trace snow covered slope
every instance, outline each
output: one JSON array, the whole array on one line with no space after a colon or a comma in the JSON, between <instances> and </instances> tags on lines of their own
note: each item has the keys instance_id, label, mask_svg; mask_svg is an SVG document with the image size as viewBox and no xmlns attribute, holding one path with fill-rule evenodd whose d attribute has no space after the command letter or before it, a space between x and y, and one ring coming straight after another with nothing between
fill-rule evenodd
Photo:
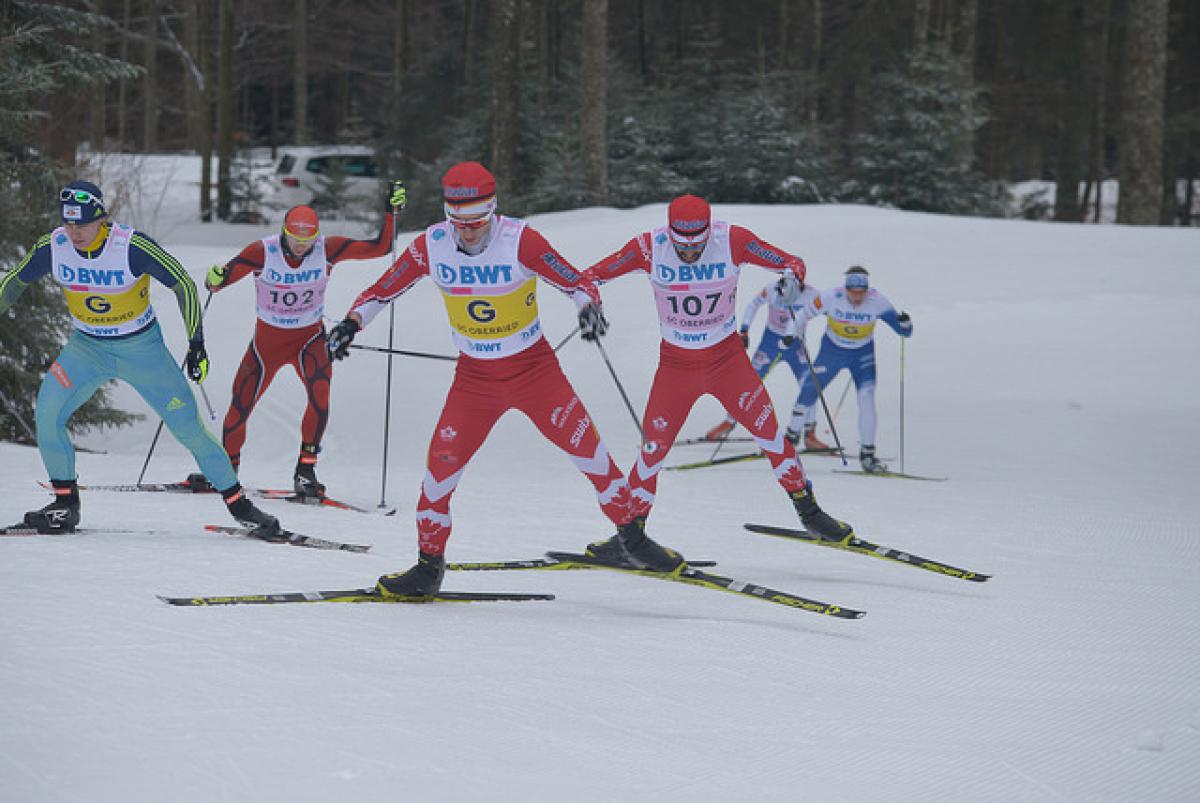
<instances>
[{"instance_id":1,"label":"snow covered slope","mask_svg":"<svg viewBox=\"0 0 1200 803\"><path fill-rule=\"evenodd\" d=\"M951 479L927 484L835 474L836 459L806 460L822 505L870 539L995 575L986 585L747 533L742 522L795 523L789 503L762 462L663 475L650 531L691 557L717 559L719 572L870 612L848 622L690 587L604 572L451 573L447 589L555 592L556 602L457 606L311 605L193 609L168 608L154 597L356 587L412 563L416 550L413 516L427 443L453 372L449 362L396 359L386 500L400 509L394 518L263 503L293 529L375 546L365 555L288 548L204 533L203 523L227 523L215 497L86 492L83 524L136 532L0 540L0 800L17 801L631 800L1186 801L1200 799L1200 502L1196 493L1200 411L1200 232L964 219L853 207L717 207L716 212L805 257L813 283L831 286L850 263L870 267L875 284L916 322L905 356L905 468ZM610 534L586 481L515 412L501 420L455 494L451 561L534 557ZM319 472L333 494L370 507L379 502L385 357L359 351L336 368L332 417ZM604 344L636 407L644 405L657 357L657 334L647 280L629 276L604 289L611 332ZM251 421L242 474L248 485L286 486L295 457L303 395L296 377L281 373ZM151 221L125 218L160 238L196 277L268 229L180 224L193 192L180 178ZM594 209L537 217L531 222L581 266L663 219L660 205L629 211ZM622 467L636 455L637 432L595 347L573 339L560 357ZM219 416L254 324L250 286L245 283L214 298L205 324L213 367L206 387ZM157 420L82 440L81 482L134 482ZM442 305L427 281L394 305L397 347L451 354ZM36 450L0 444L5 520L45 502ZM899 345L888 329L878 334L880 453L899 459ZM327 313L335 320L387 262L340 265L333 278ZM185 451L164 437L147 478L172 481L195 469ZM572 304L543 286L540 308L554 343L574 326ZM171 294L153 295L172 346L182 356L182 330ZM684 434L698 434L720 418L715 401L698 404ZM795 383L781 370L767 384L779 407L790 407ZM837 421L843 442L857 446L852 398ZM742 301L770 279L764 271L745 269ZM380 317L358 342L386 344L388 318ZM670 463L708 456L704 446L676 450ZM140 398L123 387L120 404L144 412Z\"/></svg>"}]
</instances>

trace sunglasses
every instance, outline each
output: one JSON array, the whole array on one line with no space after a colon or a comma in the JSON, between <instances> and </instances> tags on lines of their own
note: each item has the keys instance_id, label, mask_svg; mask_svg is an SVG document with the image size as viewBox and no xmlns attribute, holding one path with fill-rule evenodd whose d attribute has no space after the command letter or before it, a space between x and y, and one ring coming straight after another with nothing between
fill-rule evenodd
<instances>
[{"instance_id":1,"label":"sunglasses","mask_svg":"<svg viewBox=\"0 0 1200 803\"><path fill-rule=\"evenodd\" d=\"M477 230L483 228L491 222L494 214L490 212L479 218L467 220L463 220L449 215L447 219L454 228L462 230Z\"/></svg>"},{"instance_id":2,"label":"sunglasses","mask_svg":"<svg viewBox=\"0 0 1200 803\"><path fill-rule=\"evenodd\" d=\"M66 188L61 191L60 196L60 201L65 202L75 202L81 204L94 203L103 208L103 200L86 190Z\"/></svg>"}]
</instances>

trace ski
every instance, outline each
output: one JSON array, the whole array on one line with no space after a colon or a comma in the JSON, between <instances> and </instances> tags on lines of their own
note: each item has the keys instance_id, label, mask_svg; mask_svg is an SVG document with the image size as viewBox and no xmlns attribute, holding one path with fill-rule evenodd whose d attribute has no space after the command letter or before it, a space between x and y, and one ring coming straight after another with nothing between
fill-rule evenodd
<instances>
[{"instance_id":1,"label":"ski","mask_svg":"<svg viewBox=\"0 0 1200 803\"><path fill-rule=\"evenodd\" d=\"M66 531L59 531L43 533L33 527L22 523L0 528L0 536L27 536L48 535L52 536L63 535L106 534L128 534L145 531L116 528L85 528L81 527Z\"/></svg>"},{"instance_id":2,"label":"ski","mask_svg":"<svg viewBox=\"0 0 1200 803\"><path fill-rule=\"evenodd\" d=\"M215 489L208 487L201 487L195 486L186 482L160 483L80 485L77 487L82 491L142 492L189 493L216 493ZM41 487L52 489L51 484L44 482L40 482Z\"/></svg>"},{"instance_id":3,"label":"ski","mask_svg":"<svg viewBox=\"0 0 1200 803\"><path fill-rule=\"evenodd\" d=\"M866 612L843 607L807 598L759 585L705 572L689 566L675 573L666 573L606 562L582 554L559 552L547 552L547 557L565 563L573 563L592 568L599 568L714 589L820 614L845 619L858 619L865 616Z\"/></svg>"},{"instance_id":4,"label":"ski","mask_svg":"<svg viewBox=\"0 0 1200 803\"><path fill-rule=\"evenodd\" d=\"M444 602L485 602L555 600L554 594L490 592L440 592L430 597L407 597L383 596L374 588L359 588L346 590L276 593L223 596L173 597L157 595L159 599L168 604L178 606L197 606L331 602L356 603L395 603L422 604Z\"/></svg>"},{"instance_id":5,"label":"ski","mask_svg":"<svg viewBox=\"0 0 1200 803\"><path fill-rule=\"evenodd\" d=\"M827 541L803 530L747 523L743 526L751 532L804 542L816 545L875 557L892 562L904 564L939 574L975 582L986 582L991 576L947 564L895 549L870 542L852 535L848 541L836 542Z\"/></svg>"},{"instance_id":6,"label":"ski","mask_svg":"<svg viewBox=\"0 0 1200 803\"><path fill-rule=\"evenodd\" d=\"M745 453L664 467L668 470L689 470L734 463L743 462L765 458L767 454L761 452ZM800 457L811 456L840 456L840 452L835 448L828 449L798 450L796 454Z\"/></svg>"},{"instance_id":7,"label":"ski","mask_svg":"<svg viewBox=\"0 0 1200 803\"><path fill-rule=\"evenodd\" d=\"M366 514L377 514L385 516L395 515L397 508L374 510L358 506L326 496L301 496L290 490L284 489L252 489L251 493L257 497L272 500L281 500L297 504L328 507Z\"/></svg>"},{"instance_id":8,"label":"ski","mask_svg":"<svg viewBox=\"0 0 1200 803\"><path fill-rule=\"evenodd\" d=\"M547 557L537 559L481 562L470 562L448 563L445 568L449 571L492 571L515 570L569 570L595 568L593 566L570 561L565 561ZM716 565L716 561L706 560L687 561L690 567L711 567Z\"/></svg>"},{"instance_id":9,"label":"ski","mask_svg":"<svg viewBox=\"0 0 1200 803\"><path fill-rule=\"evenodd\" d=\"M708 444L715 445L722 442L722 439L712 439L704 437L695 437L675 441L673 447ZM725 443L746 443L753 442L753 438L749 436L734 436L723 439Z\"/></svg>"},{"instance_id":10,"label":"ski","mask_svg":"<svg viewBox=\"0 0 1200 803\"><path fill-rule=\"evenodd\" d=\"M879 470L870 472L859 470L834 469L834 473L887 478L893 478L926 481L943 482L948 480L948 477L935 477L909 474L901 472L896 472L888 470Z\"/></svg>"},{"instance_id":11,"label":"ski","mask_svg":"<svg viewBox=\"0 0 1200 803\"><path fill-rule=\"evenodd\" d=\"M327 540L286 530L281 531L281 538L277 540L259 539L271 543L278 543L301 547L330 550L338 550L354 552L366 552L371 549L371 545L353 544ZM256 537L251 535L253 528L232 526L214 525L209 524L204 527L205 531L230 535L249 537Z\"/></svg>"}]
</instances>

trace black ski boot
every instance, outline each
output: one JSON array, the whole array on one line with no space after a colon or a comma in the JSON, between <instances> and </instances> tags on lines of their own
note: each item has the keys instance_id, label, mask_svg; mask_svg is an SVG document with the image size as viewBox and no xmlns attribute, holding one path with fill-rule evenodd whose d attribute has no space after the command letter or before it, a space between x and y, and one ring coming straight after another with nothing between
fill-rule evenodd
<instances>
[{"instance_id":1,"label":"black ski boot","mask_svg":"<svg viewBox=\"0 0 1200 803\"><path fill-rule=\"evenodd\" d=\"M80 521L80 513L81 505L76 480L67 481L51 480L57 498L52 503L37 511L26 512L23 520L27 526L36 528L39 533L48 534L73 532Z\"/></svg>"},{"instance_id":2,"label":"black ski boot","mask_svg":"<svg viewBox=\"0 0 1200 803\"><path fill-rule=\"evenodd\" d=\"M207 493L216 491L215 487L211 484L203 473L190 473L183 483L194 493Z\"/></svg>"},{"instance_id":3,"label":"black ski boot","mask_svg":"<svg viewBox=\"0 0 1200 803\"><path fill-rule=\"evenodd\" d=\"M863 471L870 473L886 471L887 467L876 458L875 453L875 447L863 445L860 450L859 460Z\"/></svg>"},{"instance_id":4,"label":"black ski boot","mask_svg":"<svg viewBox=\"0 0 1200 803\"><path fill-rule=\"evenodd\" d=\"M616 565L626 565L666 573L671 573L686 567L686 562L682 556L672 549L663 547L645 535L645 516L638 516L626 524L620 525L616 534L608 539L587 545L585 554Z\"/></svg>"},{"instance_id":5,"label":"black ski boot","mask_svg":"<svg viewBox=\"0 0 1200 803\"><path fill-rule=\"evenodd\" d=\"M275 517L265 513L252 504L246 497L240 484L235 484L231 489L221 492L231 515L244 526L251 528L250 536L273 542L286 541L289 536L282 528Z\"/></svg>"},{"instance_id":6,"label":"black ski boot","mask_svg":"<svg viewBox=\"0 0 1200 803\"><path fill-rule=\"evenodd\" d=\"M420 552L417 564L405 572L386 574L378 578L376 589L382 597L431 597L439 592L445 573L445 558L441 555L434 555Z\"/></svg>"},{"instance_id":7,"label":"black ski boot","mask_svg":"<svg viewBox=\"0 0 1200 803\"><path fill-rule=\"evenodd\" d=\"M315 466L320 447L314 444L304 443L301 447L301 454L296 465L293 479L295 493L299 496L320 498L325 495L325 486L317 480L315 473Z\"/></svg>"},{"instance_id":8,"label":"black ski boot","mask_svg":"<svg viewBox=\"0 0 1200 803\"><path fill-rule=\"evenodd\" d=\"M805 529L809 532L819 536L823 540L833 542L845 542L854 535L851 525L833 518L819 508L812 492L811 482L806 482L804 487L790 494L795 508L800 517Z\"/></svg>"}]
</instances>

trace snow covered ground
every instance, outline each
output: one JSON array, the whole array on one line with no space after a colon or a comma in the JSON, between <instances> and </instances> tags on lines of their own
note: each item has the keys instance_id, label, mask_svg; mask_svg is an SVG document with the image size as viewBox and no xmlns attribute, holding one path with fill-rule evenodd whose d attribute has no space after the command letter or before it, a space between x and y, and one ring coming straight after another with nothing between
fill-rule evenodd
<instances>
[{"instance_id":1,"label":"snow covered ground","mask_svg":"<svg viewBox=\"0 0 1200 803\"><path fill-rule=\"evenodd\" d=\"M650 531L689 556L719 560L719 572L870 612L862 621L842 621L691 587L605 572L452 573L447 589L554 592L556 602L457 606L315 605L179 609L154 597L356 587L411 564L416 552L413 517L428 439L452 375L449 362L396 360L386 501L400 509L394 518L262 503L296 531L375 545L367 555L290 548L203 533L204 522L227 523L215 497L86 492L83 524L139 532L0 539L0 801L638 800L1189 801L1200 799L1200 512L1195 451L1200 440L1200 231L950 218L858 207L717 207L718 214L804 256L814 284L832 285L850 263L869 266L876 286L914 317L916 333L905 349L905 469L951 479L927 484L836 474L834 458L807 459L821 504L870 539L995 575L986 585L744 532L742 522L795 523L789 503L762 462L663 475ZM588 482L517 413L502 419L455 495L451 560L527 558L609 534ZM379 502L385 357L360 351L337 367L331 423L319 472L333 494L370 507ZM157 236L196 276L268 229L189 223L194 163L177 163L155 208L128 203L125 219ZM607 286L608 354L639 411L656 367L657 333L646 279L630 277ZM242 477L251 486L286 486L295 459L302 392L294 376L281 374L251 421ZM664 218L660 205L629 211L596 208L534 218L533 224L582 266ZM623 468L635 458L638 434L596 349L575 339L560 352L564 366ZM253 326L251 286L246 282L214 298L205 323L213 369L205 387L220 416ZM85 484L135 481L157 422L152 416L133 428L84 438L78 473ZM444 311L427 281L395 305L397 347L450 354ZM36 450L0 444L5 519L46 502ZM878 343L880 452L899 460L899 341L885 328ZM332 281L327 314L336 319L384 264L343 264ZM195 467L173 439L161 440L147 479L177 480ZM572 304L544 286L540 308L554 343L574 326ZM182 328L170 293L153 294L171 346L182 356ZM720 418L715 401L698 404L684 434L699 434ZM780 370L767 383L779 407L790 406L795 383ZM857 446L852 398L837 421L844 442ZM769 275L751 267L743 273L743 302ZM381 317L358 342L385 344L388 319ZM673 452L670 463L708 456L703 446ZM139 397L122 385L121 406L144 412Z\"/></svg>"}]
</instances>

